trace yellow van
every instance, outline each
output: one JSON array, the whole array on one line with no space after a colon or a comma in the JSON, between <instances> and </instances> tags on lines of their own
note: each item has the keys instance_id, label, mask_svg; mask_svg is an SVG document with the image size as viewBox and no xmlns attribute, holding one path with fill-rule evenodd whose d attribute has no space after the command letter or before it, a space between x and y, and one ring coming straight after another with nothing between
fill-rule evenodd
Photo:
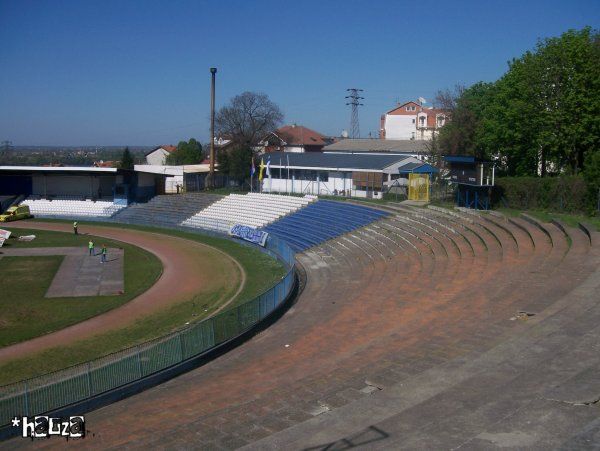
<instances>
[{"instance_id":1,"label":"yellow van","mask_svg":"<svg viewBox=\"0 0 600 451\"><path fill-rule=\"evenodd\" d=\"M30 213L29 207L25 205L20 206L15 206L8 208L4 214L0 215L0 222L7 222L30 218L33 216Z\"/></svg>"}]
</instances>

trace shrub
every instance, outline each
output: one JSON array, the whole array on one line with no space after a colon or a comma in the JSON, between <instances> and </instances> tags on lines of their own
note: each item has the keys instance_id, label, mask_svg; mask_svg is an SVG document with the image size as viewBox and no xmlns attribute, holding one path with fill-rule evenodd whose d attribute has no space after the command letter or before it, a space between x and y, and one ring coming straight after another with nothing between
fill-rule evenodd
<instances>
[{"instance_id":1,"label":"shrub","mask_svg":"<svg viewBox=\"0 0 600 451\"><path fill-rule=\"evenodd\" d=\"M504 177L496 179L493 200L494 205L518 209L532 209L551 210L559 212L584 212L589 211L589 191L583 176L560 176L558 177Z\"/></svg>"}]
</instances>

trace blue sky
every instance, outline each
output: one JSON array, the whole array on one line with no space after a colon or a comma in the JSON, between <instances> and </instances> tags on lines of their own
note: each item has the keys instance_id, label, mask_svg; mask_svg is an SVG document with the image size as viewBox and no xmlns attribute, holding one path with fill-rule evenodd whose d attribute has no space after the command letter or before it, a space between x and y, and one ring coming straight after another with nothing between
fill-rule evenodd
<instances>
[{"instance_id":1,"label":"blue sky","mask_svg":"<svg viewBox=\"0 0 600 451\"><path fill-rule=\"evenodd\" d=\"M328 135L338 135L349 126L350 110L345 104L346 87L364 88L364 105L359 111L362 136L377 132L379 116L400 101L424 97L430 101L438 89L480 81L494 81L506 71L507 61L534 47L538 38L556 36L570 28L599 27L600 1L590 1L413 1L299 1L176 1L91 0L63 1L0 0L0 141L11 140L14 145L151 145L174 142L194 136L203 141L208 140L210 67L217 66L217 108L233 96L246 90L266 92L285 112L285 122L302 124Z\"/></svg>"}]
</instances>

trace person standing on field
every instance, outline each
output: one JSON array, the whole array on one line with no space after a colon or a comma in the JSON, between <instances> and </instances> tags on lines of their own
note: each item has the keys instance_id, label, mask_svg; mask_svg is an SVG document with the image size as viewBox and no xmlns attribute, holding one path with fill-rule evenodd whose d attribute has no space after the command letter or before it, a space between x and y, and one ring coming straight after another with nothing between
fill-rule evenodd
<instances>
[{"instance_id":1,"label":"person standing on field","mask_svg":"<svg viewBox=\"0 0 600 451\"><path fill-rule=\"evenodd\" d=\"M105 244L103 244L101 250L101 263L105 263L106 261L107 253L107 249Z\"/></svg>"},{"instance_id":2,"label":"person standing on field","mask_svg":"<svg viewBox=\"0 0 600 451\"><path fill-rule=\"evenodd\" d=\"M89 254L91 256L95 255L95 246L93 241L91 239L88 244Z\"/></svg>"},{"instance_id":3,"label":"person standing on field","mask_svg":"<svg viewBox=\"0 0 600 451\"><path fill-rule=\"evenodd\" d=\"M73 224L73 228L75 236L76 235L78 235L78 223L75 221Z\"/></svg>"}]
</instances>

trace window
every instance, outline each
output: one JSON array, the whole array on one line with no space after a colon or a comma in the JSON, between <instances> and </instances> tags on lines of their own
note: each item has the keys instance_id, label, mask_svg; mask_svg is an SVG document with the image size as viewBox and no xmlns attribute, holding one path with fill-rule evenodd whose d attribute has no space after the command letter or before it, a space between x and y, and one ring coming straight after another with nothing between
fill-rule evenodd
<instances>
[{"instance_id":1,"label":"window","mask_svg":"<svg viewBox=\"0 0 600 451\"><path fill-rule=\"evenodd\" d=\"M445 117L441 115L437 117L438 127L442 127L444 125Z\"/></svg>"},{"instance_id":2,"label":"window","mask_svg":"<svg viewBox=\"0 0 600 451\"><path fill-rule=\"evenodd\" d=\"M412 123L415 124L415 119L412 119Z\"/></svg>"}]
</instances>

